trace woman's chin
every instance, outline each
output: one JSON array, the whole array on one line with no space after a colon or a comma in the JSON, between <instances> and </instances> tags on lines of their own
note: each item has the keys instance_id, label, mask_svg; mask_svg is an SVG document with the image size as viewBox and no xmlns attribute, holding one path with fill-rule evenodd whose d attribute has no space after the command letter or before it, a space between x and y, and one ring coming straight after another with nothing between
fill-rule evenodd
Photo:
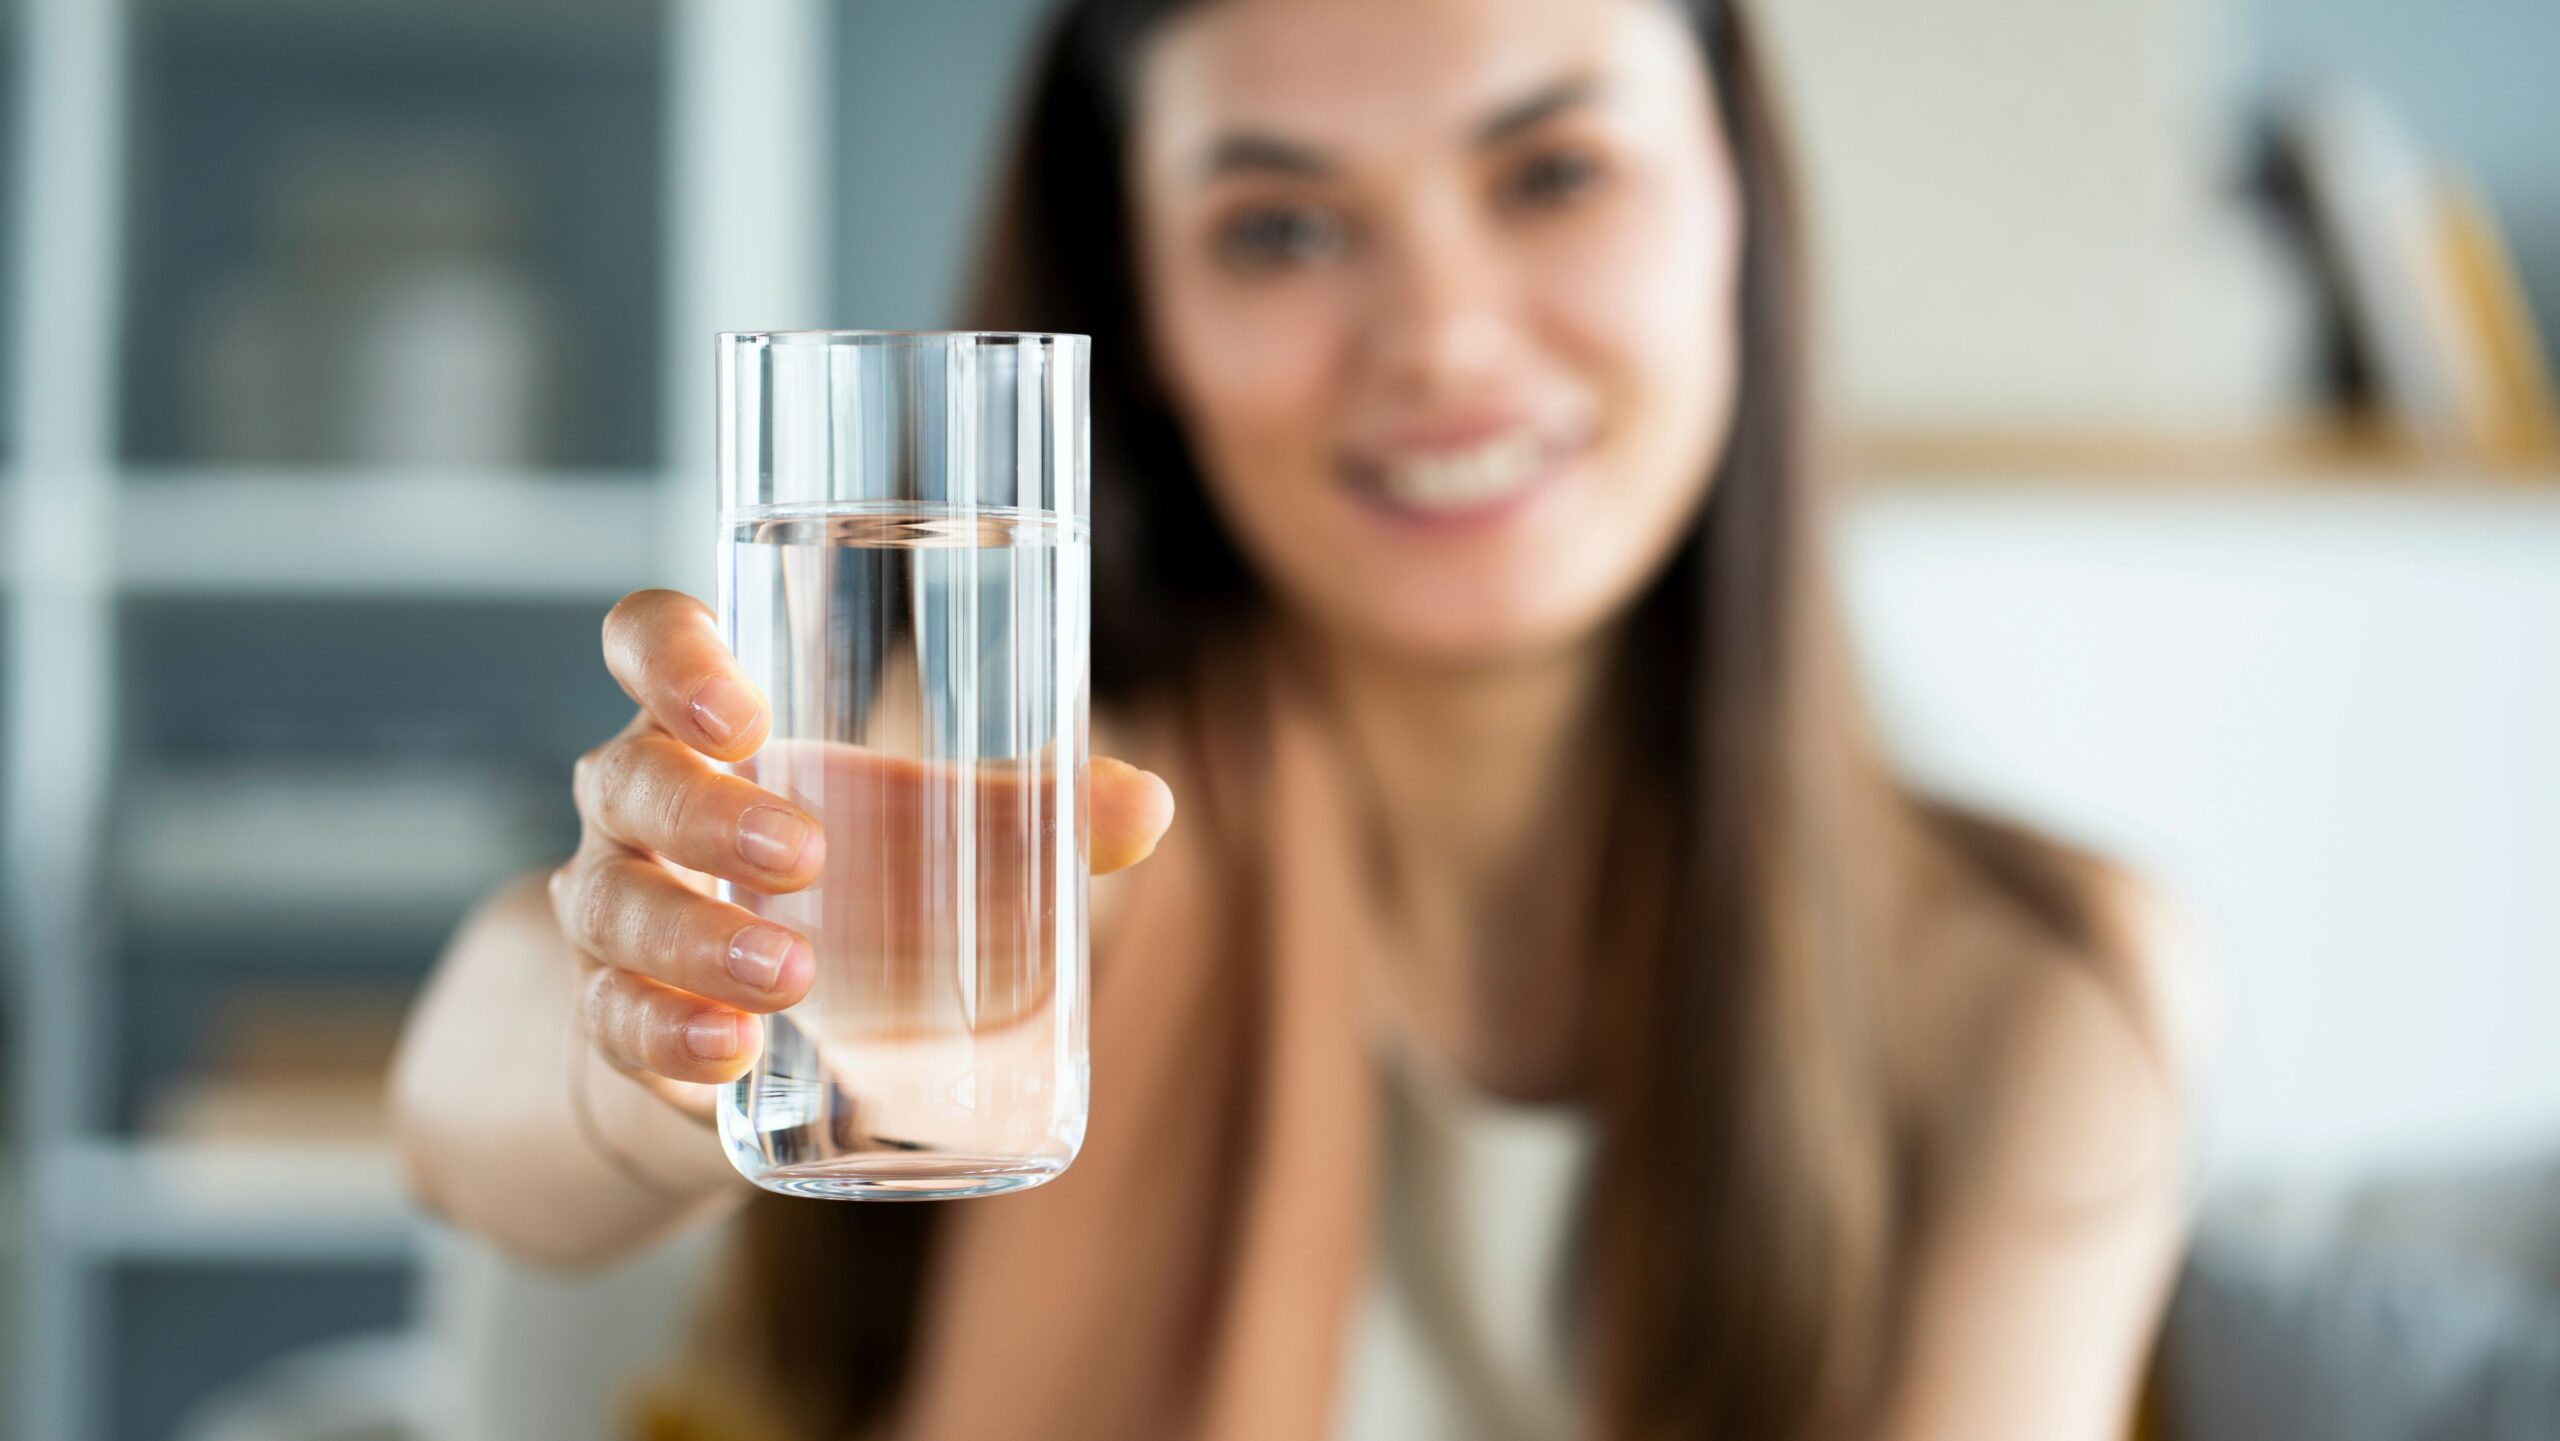
<instances>
[{"instance_id":1,"label":"woman's chin","mask_svg":"<svg viewBox=\"0 0 2560 1441\"><path fill-rule=\"evenodd\" d=\"M1371 653L1430 668L1491 669L1549 660L1577 649L1606 629L1610 616L1584 608L1562 609L1551 592L1510 602L1499 596L1479 596L1471 604L1387 613L1372 612L1351 619L1349 627Z\"/></svg>"}]
</instances>

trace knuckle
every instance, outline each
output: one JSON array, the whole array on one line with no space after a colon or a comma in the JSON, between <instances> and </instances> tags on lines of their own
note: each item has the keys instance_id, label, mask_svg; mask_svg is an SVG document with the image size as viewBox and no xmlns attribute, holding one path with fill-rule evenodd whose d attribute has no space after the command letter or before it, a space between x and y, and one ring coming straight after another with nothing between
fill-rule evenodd
<instances>
[{"instance_id":1,"label":"knuckle","mask_svg":"<svg viewBox=\"0 0 2560 1441\"><path fill-rule=\"evenodd\" d=\"M690 762L686 747L661 735L623 737L601 748L592 777L593 813L607 828L649 849L664 849L667 842L684 838L705 799L703 775Z\"/></svg>"},{"instance_id":2,"label":"knuckle","mask_svg":"<svg viewBox=\"0 0 2560 1441\"><path fill-rule=\"evenodd\" d=\"M672 1050L666 1043L666 1027L657 1015L651 997L636 987L625 973L611 969L600 971L588 989L591 1042L609 1063L623 1070L669 1074L671 1062L681 1058L681 1046Z\"/></svg>"},{"instance_id":3,"label":"knuckle","mask_svg":"<svg viewBox=\"0 0 2560 1441\"><path fill-rule=\"evenodd\" d=\"M630 906L626 954L652 973L670 976L682 974L689 956L685 941L689 932L680 898L659 894L650 903Z\"/></svg>"},{"instance_id":4,"label":"knuckle","mask_svg":"<svg viewBox=\"0 0 2560 1441\"><path fill-rule=\"evenodd\" d=\"M588 865L574 886L568 908L575 917L574 935L591 954L608 955L613 952L618 920L623 907L618 867L605 864Z\"/></svg>"},{"instance_id":5,"label":"knuckle","mask_svg":"<svg viewBox=\"0 0 2560 1441\"><path fill-rule=\"evenodd\" d=\"M615 971L600 968L583 984L580 994L580 1009L591 1044L609 1059L620 1060L620 1036L618 1028L618 987Z\"/></svg>"},{"instance_id":6,"label":"knuckle","mask_svg":"<svg viewBox=\"0 0 2560 1441\"><path fill-rule=\"evenodd\" d=\"M610 828L626 813L629 792L640 780L640 759L633 739L625 737L606 742L585 756L587 810Z\"/></svg>"},{"instance_id":7,"label":"knuckle","mask_svg":"<svg viewBox=\"0 0 2560 1441\"><path fill-rule=\"evenodd\" d=\"M575 855L552 871L546 881L547 897L554 920L573 947L584 949L581 931L582 918L578 907L584 878L584 855Z\"/></svg>"},{"instance_id":8,"label":"knuckle","mask_svg":"<svg viewBox=\"0 0 2560 1441\"><path fill-rule=\"evenodd\" d=\"M706 926L699 919L699 909L710 904L680 885L666 884L655 862L625 857L599 868L608 878L591 883L581 922L590 937L595 953L613 965L674 984L686 984L690 978L719 973L717 966L704 972Z\"/></svg>"},{"instance_id":9,"label":"knuckle","mask_svg":"<svg viewBox=\"0 0 2560 1441\"><path fill-rule=\"evenodd\" d=\"M620 751L627 741L618 737L598 744L580 755L572 766L573 794L582 812L592 815L600 814L610 802L617 783Z\"/></svg>"},{"instance_id":10,"label":"knuckle","mask_svg":"<svg viewBox=\"0 0 2560 1441\"><path fill-rule=\"evenodd\" d=\"M671 838L692 838L696 829L716 822L718 806L715 786L708 776L691 776L665 784L654 798L656 818L662 834Z\"/></svg>"}]
</instances>

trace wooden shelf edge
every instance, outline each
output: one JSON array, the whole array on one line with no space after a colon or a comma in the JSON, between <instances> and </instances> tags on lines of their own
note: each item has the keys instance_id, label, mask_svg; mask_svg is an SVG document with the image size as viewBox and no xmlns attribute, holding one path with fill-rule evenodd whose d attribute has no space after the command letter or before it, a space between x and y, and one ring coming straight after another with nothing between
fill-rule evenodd
<instances>
[{"instance_id":1,"label":"wooden shelf edge","mask_svg":"<svg viewBox=\"0 0 2560 1441\"><path fill-rule=\"evenodd\" d=\"M2075 488L2142 488L2191 493L2232 487L2263 491L2470 493L2560 491L2560 456L2458 459L2436 456L2372 424L2313 422L2251 430L2193 432L2027 426L1974 428L1878 427L1850 430L1832 438L1828 460L1849 490L1970 485L2030 485Z\"/></svg>"}]
</instances>

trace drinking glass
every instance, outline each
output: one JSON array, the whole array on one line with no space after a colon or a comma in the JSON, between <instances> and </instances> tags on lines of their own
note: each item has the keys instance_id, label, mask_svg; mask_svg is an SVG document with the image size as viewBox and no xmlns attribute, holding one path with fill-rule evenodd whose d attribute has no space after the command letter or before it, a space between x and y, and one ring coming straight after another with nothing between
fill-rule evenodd
<instances>
[{"instance_id":1,"label":"drinking glass","mask_svg":"<svg viewBox=\"0 0 2560 1441\"><path fill-rule=\"evenodd\" d=\"M758 1060L719 1096L718 1127L731 1161L756 1184L793 1195L924 1200L995 1194L1037 1185L1066 1168L1082 1143L1088 1102L1086 793L1089 614L1086 337L1050 334L811 331L725 334L718 339L719 619L727 643L772 707L770 737L737 771L816 815L827 851L817 882L782 896L722 884L721 895L808 938L818 962L807 998L765 1021Z\"/></svg>"}]
</instances>

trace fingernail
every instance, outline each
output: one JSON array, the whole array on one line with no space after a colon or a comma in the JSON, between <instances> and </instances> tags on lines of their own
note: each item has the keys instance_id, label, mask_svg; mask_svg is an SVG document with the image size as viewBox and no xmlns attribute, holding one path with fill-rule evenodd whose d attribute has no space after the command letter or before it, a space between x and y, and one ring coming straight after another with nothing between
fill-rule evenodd
<instances>
[{"instance_id":1,"label":"fingernail","mask_svg":"<svg viewBox=\"0 0 2560 1441\"><path fill-rule=\"evenodd\" d=\"M739 1044L737 1027L733 1018L725 1014L703 1014L689 1022L686 1029L687 1047L697 1058L712 1061L731 1060L737 1053Z\"/></svg>"},{"instance_id":2,"label":"fingernail","mask_svg":"<svg viewBox=\"0 0 2560 1441\"><path fill-rule=\"evenodd\" d=\"M726 744L744 733L753 722L757 709L756 699L744 686L726 677L714 676L700 686L691 698L690 709L696 722L715 742Z\"/></svg>"},{"instance_id":3,"label":"fingernail","mask_svg":"<svg viewBox=\"0 0 2560 1441\"><path fill-rule=\"evenodd\" d=\"M789 932L766 926L751 926L741 931L734 939L728 953L728 970L739 982L760 990L772 990L799 939Z\"/></svg>"},{"instance_id":4,"label":"fingernail","mask_svg":"<svg viewBox=\"0 0 2560 1441\"><path fill-rule=\"evenodd\" d=\"M807 843L811 828L797 816L776 807L758 806L745 811L739 826L738 848L745 861L769 871L787 873L794 870Z\"/></svg>"}]
</instances>

